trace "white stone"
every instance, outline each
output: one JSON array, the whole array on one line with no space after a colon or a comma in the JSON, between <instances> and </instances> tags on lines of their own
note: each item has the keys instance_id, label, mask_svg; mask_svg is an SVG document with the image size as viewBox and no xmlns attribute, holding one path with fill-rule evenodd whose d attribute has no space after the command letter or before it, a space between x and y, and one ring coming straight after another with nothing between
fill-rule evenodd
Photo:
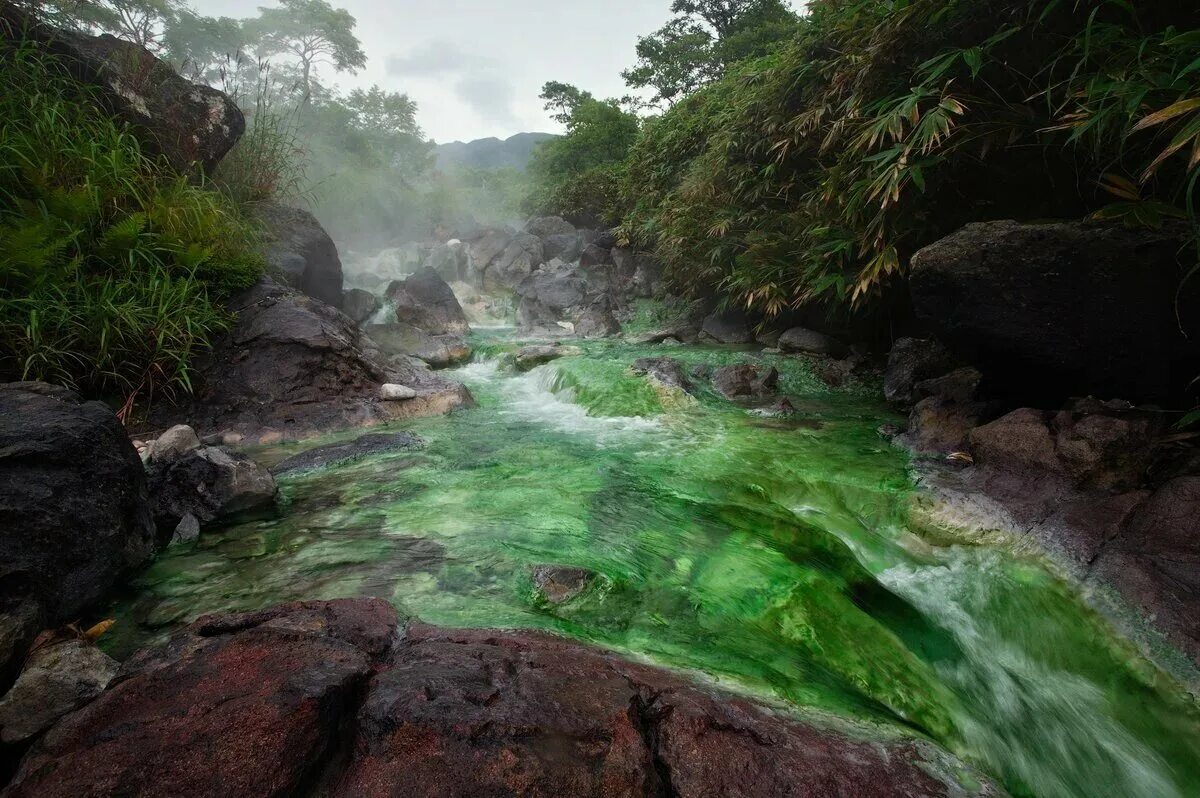
<instances>
[{"instance_id":1,"label":"white stone","mask_svg":"<svg viewBox=\"0 0 1200 798\"><path fill-rule=\"evenodd\" d=\"M196 433L189 425L176 425L165 432L156 440L149 445L150 459L157 461L172 460L200 447L201 443Z\"/></svg>"},{"instance_id":2,"label":"white stone","mask_svg":"<svg viewBox=\"0 0 1200 798\"><path fill-rule=\"evenodd\" d=\"M415 398L417 395L416 391L409 387L397 384L383 384L380 389L380 398L385 401L392 401L409 400Z\"/></svg>"}]
</instances>

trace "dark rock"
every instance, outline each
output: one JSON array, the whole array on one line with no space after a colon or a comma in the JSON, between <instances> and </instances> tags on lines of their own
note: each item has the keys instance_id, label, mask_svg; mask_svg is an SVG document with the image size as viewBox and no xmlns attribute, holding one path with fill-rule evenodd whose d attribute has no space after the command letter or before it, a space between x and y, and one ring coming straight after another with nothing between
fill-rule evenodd
<instances>
[{"instance_id":1,"label":"dark rock","mask_svg":"<svg viewBox=\"0 0 1200 798\"><path fill-rule=\"evenodd\" d=\"M784 795L945 796L960 794L960 787L931 773L954 772L950 757L916 740L866 741L827 728L765 712L744 701L712 696L663 671L626 662L604 652L541 634L440 630L413 624L399 648L394 666L375 677L359 718L360 735L348 766L332 794L365 798L399 795L479 796L488 795L570 796L780 796Z\"/></svg>"},{"instance_id":2,"label":"dark rock","mask_svg":"<svg viewBox=\"0 0 1200 798\"><path fill-rule=\"evenodd\" d=\"M936 397L965 405L977 400L982 380L982 374L974 368L964 367L935 378L920 381L913 387L913 395L919 399Z\"/></svg>"},{"instance_id":3,"label":"dark rock","mask_svg":"<svg viewBox=\"0 0 1200 798\"><path fill-rule=\"evenodd\" d=\"M416 327L432 335L466 335L469 331L469 324L454 292L436 271L426 268L404 280L392 283L387 292L388 298L395 304L397 322Z\"/></svg>"},{"instance_id":4,"label":"dark rock","mask_svg":"<svg viewBox=\"0 0 1200 798\"><path fill-rule=\"evenodd\" d=\"M785 353L797 353L822 355L837 358L844 358L849 352L848 347L840 341L828 335L801 327L797 327L788 330L781 335L778 341L778 347Z\"/></svg>"},{"instance_id":5,"label":"dark rock","mask_svg":"<svg viewBox=\"0 0 1200 798\"><path fill-rule=\"evenodd\" d=\"M72 391L42 383L11 383L0 385L0 618L0 690L8 684L17 663L38 630L76 620L84 610L104 598L123 577L152 558L155 550L154 526L148 509L145 470L122 424L106 404L84 401Z\"/></svg>"},{"instance_id":6,"label":"dark rock","mask_svg":"<svg viewBox=\"0 0 1200 798\"><path fill-rule=\"evenodd\" d=\"M581 350L571 347L564 347L557 344L552 345L536 345L524 347L518 351L514 359L514 365L518 371L525 372L569 354L578 354Z\"/></svg>"},{"instance_id":7,"label":"dark rock","mask_svg":"<svg viewBox=\"0 0 1200 798\"><path fill-rule=\"evenodd\" d=\"M608 229L592 231L588 238L587 244L593 244L602 249L610 250L617 246L618 242L618 236L615 230Z\"/></svg>"},{"instance_id":8,"label":"dark rock","mask_svg":"<svg viewBox=\"0 0 1200 798\"><path fill-rule=\"evenodd\" d=\"M488 290L512 290L546 261L543 243L538 237L527 233L517 233L505 246L483 269L477 285Z\"/></svg>"},{"instance_id":9,"label":"dark rock","mask_svg":"<svg viewBox=\"0 0 1200 798\"><path fill-rule=\"evenodd\" d=\"M190 408L158 409L159 416L183 416L203 432L218 431L242 434L251 442L314 437L334 430L372 425L396 419L445 413L473 402L467 389L430 371L425 364L411 358L388 356L344 314L295 290L265 280L235 298L230 307L238 316L235 326L200 366L198 392ZM417 398L406 402L381 402L378 395L381 384L407 385L417 391Z\"/></svg>"},{"instance_id":10,"label":"dark rock","mask_svg":"<svg viewBox=\"0 0 1200 798\"><path fill-rule=\"evenodd\" d=\"M29 657L17 681L0 702L0 742L7 744L20 743L45 731L60 718L86 704L100 695L119 670L119 663L99 650L94 644L79 637L70 638L38 646Z\"/></svg>"},{"instance_id":11,"label":"dark rock","mask_svg":"<svg viewBox=\"0 0 1200 798\"><path fill-rule=\"evenodd\" d=\"M642 358L635 361L632 368L635 373L645 375L665 387L679 390L689 394L694 392L694 386L688 377L681 362L673 358L667 357Z\"/></svg>"},{"instance_id":12,"label":"dark rock","mask_svg":"<svg viewBox=\"0 0 1200 798\"><path fill-rule=\"evenodd\" d=\"M395 611L382 600L359 600L294 604L250 615L203 617L161 649L139 654L126 663L114 684L96 700L59 723L29 751L6 795L12 798L127 795L202 798L218 795L245 796L292 795L307 793L337 749L343 725L351 720L370 673L394 644L397 630Z\"/></svg>"},{"instance_id":13,"label":"dark rock","mask_svg":"<svg viewBox=\"0 0 1200 798\"><path fill-rule=\"evenodd\" d=\"M596 577L595 572L582 568L554 565L539 565L532 568L531 575L535 588L541 598L551 604L563 604L583 593Z\"/></svg>"},{"instance_id":14,"label":"dark rock","mask_svg":"<svg viewBox=\"0 0 1200 798\"><path fill-rule=\"evenodd\" d=\"M724 344L748 344L754 342L753 322L748 316L738 311L725 311L711 314L703 322L701 329L701 338Z\"/></svg>"},{"instance_id":15,"label":"dark rock","mask_svg":"<svg viewBox=\"0 0 1200 798\"><path fill-rule=\"evenodd\" d=\"M481 233L478 237L472 240L469 246L469 281L477 287L484 287L484 276L488 268L494 259L501 254L513 239L514 232L508 229L489 228Z\"/></svg>"},{"instance_id":16,"label":"dark rock","mask_svg":"<svg viewBox=\"0 0 1200 798\"><path fill-rule=\"evenodd\" d=\"M551 217L537 217L530 220L525 227L525 232L542 239L546 239L556 235L577 235L578 231L575 226L560 217L555 216Z\"/></svg>"},{"instance_id":17,"label":"dark rock","mask_svg":"<svg viewBox=\"0 0 1200 798\"><path fill-rule=\"evenodd\" d=\"M366 327L365 331L384 353L395 355L404 355L414 357L434 368L446 368L469 360L473 353L462 335L453 334L443 335L433 335L413 324L373 324Z\"/></svg>"},{"instance_id":18,"label":"dark rock","mask_svg":"<svg viewBox=\"0 0 1200 798\"><path fill-rule=\"evenodd\" d=\"M884 379L884 395L888 402L907 404L917 399L914 393L915 385L919 382L945 374L959 365L953 355L941 344L933 340L912 338L901 338L895 342L890 353Z\"/></svg>"},{"instance_id":19,"label":"dark rock","mask_svg":"<svg viewBox=\"0 0 1200 798\"><path fill-rule=\"evenodd\" d=\"M896 438L897 442L918 454L936 454L947 455L968 450L972 431L980 421L980 407L974 403L961 403L938 396L931 396L920 401L911 411L906 432Z\"/></svg>"},{"instance_id":20,"label":"dark rock","mask_svg":"<svg viewBox=\"0 0 1200 798\"><path fill-rule=\"evenodd\" d=\"M134 794L145 798L322 794L337 796L616 795L767 795L946 796L963 794L950 773L977 780L959 761L927 742L900 737L873 739L865 727L851 732L766 711L740 699L698 689L674 674L539 632L443 631L415 623L399 636L394 609L380 600L295 603L253 614L203 617L164 646L132 656L105 694L53 727L27 754L6 794L12 798ZM997 794L981 779L977 795Z\"/></svg>"},{"instance_id":21,"label":"dark rock","mask_svg":"<svg viewBox=\"0 0 1200 798\"><path fill-rule=\"evenodd\" d=\"M1200 476L1185 476L1168 481L1132 513L1123 533L1108 544L1093 567L1091 579L1116 586L1130 600L1143 610L1177 647L1187 653L1195 664L1200 665Z\"/></svg>"},{"instance_id":22,"label":"dark rock","mask_svg":"<svg viewBox=\"0 0 1200 798\"><path fill-rule=\"evenodd\" d=\"M749 399L766 397L775 393L778 387L779 374L775 368L766 369L747 363L740 363L716 369L712 375L712 383L715 390L727 399Z\"/></svg>"},{"instance_id":23,"label":"dark rock","mask_svg":"<svg viewBox=\"0 0 1200 798\"><path fill-rule=\"evenodd\" d=\"M1081 393L1125 397L1139 402L1177 395L1200 370L1200 281L1189 281L1178 296L1183 272L1181 236L1173 229L1132 229L1124 226L1077 222L1037 225L1006 221L971 225L915 254L909 283L918 318L988 378L988 382L1022 400L1055 401ZM1182 319L1177 318L1176 308L1184 309Z\"/></svg>"},{"instance_id":24,"label":"dark rock","mask_svg":"<svg viewBox=\"0 0 1200 798\"><path fill-rule=\"evenodd\" d=\"M394 433L368 433L350 441L316 447L286 459L272 469L272 473L279 475L297 471L339 465L358 460L365 457L397 452L408 452L422 450L426 443L419 437L409 432L398 432Z\"/></svg>"},{"instance_id":25,"label":"dark rock","mask_svg":"<svg viewBox=\"0 0 1200 798\"><path fill-rule=\"evenodd\" d=\"M574 333L583 337L596 337L616 334L621 329L613 313L607 282L600 276L581 267L566 267L556 270L542 269L522 281L515 291L520 298L518 309L518 320L523 329L548 330L561 329L560 322L568 324Z\"/></svg>"},{"instance_id":26,"label":"dark rock","mask_svg":"<svg viewBox=\"0 0 1200 798\"><path fill-rule=\"evenodd\" d=\"M352 289L344 293L341 307L347 316L357 324L362 325L369 321L380 309L382 305L379 298L373 293L360 289Z\"/></svg>"},{"instance_id":27,"label":"dark rock","mask_svg":"<svg viewBox=\"0 0 1200 798\"><path fill-rule=\"evenodd\" d=\"M187 452L169 460L153 459L148 470L148 486L152 513L162 542L170 542L176 529L187 516L193 516L201 525L216 523L252 514L267 513L274 508L277 490L275 482L269 471L242 454L213 447L202 447Z\"/></svg>"},{"instance_id":28,"label":"dark rock","mask_svg":"<svg viewBox=\"0 0 1200 798\"><path fill-rule=\"evenodd\" d=\"M584 250L582 239L578 233L553 235L543 238L544 257L547 261L558 258L567 264L579 260Z\"/></svg>"},{"instance_id":29,"label":"dark rock","mask_svg":"<svg viewBox=\"0 0 1200 798\"><path fill-rule=\"evenodd\" d=\"M176 171L187 175L199 168L210 175L245 131L245 119L237 104L219 90L181 78L169 65L138 45L107 35L96 37L59 30L35 22L11 2L0 4L0 37L13 41L33 41L50 53L62 57L77 79L98 89L97 99L113 116L130 123L148 152L161 154Z\"/></svg>"},{"instance_id":30,"label":"dark rock","mask_svg":"<svg viewBox=\"0 0 1200 798\"><path fill-rule=\"evenodd\" d=\"M590 244L583 249L579 257L579 263L582 268L587 269L598 269L603 267L611 262L611 251L595 244Z\"/></svg>"},{"instance_id":31,"label":"dark rock","mask_svg":"<svg viewBox=\"0 0 1200 798\"><path fill-rule=\"evenodd\" d=\"M171 537L170 544L187 544L195 541L199 538L200 532L200 522L195 516L189 513L183 517L173 531Z\"/></svg>"},{"instance_id":32,"label":"dark rock","mask_svg":"<svg viewBox=\"0 0 1200 798\"><path fill-rule=\"evenodd\" d=\"M343 301L343 269L336 246L328 234L312 214L303 210L271 203L258 207L255 212L264 225L266 237L265 253L269 269L276 279L337 309Z\"/></svg>"}]
</instances>

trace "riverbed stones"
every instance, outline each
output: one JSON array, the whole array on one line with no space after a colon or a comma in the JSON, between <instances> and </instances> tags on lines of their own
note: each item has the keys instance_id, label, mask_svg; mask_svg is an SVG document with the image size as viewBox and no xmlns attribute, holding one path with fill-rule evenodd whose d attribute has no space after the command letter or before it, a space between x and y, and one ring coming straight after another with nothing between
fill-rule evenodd
<instances>
[{"instance_id":1,"label":"riverbed stones","mask_svg":"<svg viewBox=\"0 0 1200 798\"><path fill-rule=\"evenodd\" d=\"M46 730L60 718L86 704L100 695L119 670L119 663L99 650L91 641L72 635L63 640L51 641L36 648L30 655L17 681L0 702L0 742L11 744L23 742Z\"/></svg>"},{"instance_id":2,"label":"riverbed stones","mask_svg":"<svg viewBox=\"0 0 1200 798\"><path fill-rule=\"evenodd\" d=\"M533 583L538 596L546 602L556 605L566 603L585 592L596 577L596 573L585 568L557 565L537 565L532 568L531 573Z\"/></svg>"},{"instance_id":3,"label":"riverbed stones","mask_svg":"<svg viewBox=\"0 0 1200 798\"><path fill-rule=\"evenodd\" d=\"M664 388L690 394L694 393L695 387L688 377L683 363L676 359L668 357L657 357L653 358L641 358L635 361L632 367L633 372L645 376Z\"/></svg>"},{"instance_id":4,"label":"riverbed stones","mask_svg":"<svg viewBox=\"0 0 1200 798\"><path fill-rule=\"evenodd\" d=\"M0 384L0 689L7 685L33 636L42 629L77 620L82 612L104 598L126 575L149 560L155 552L156 538L147 500L146 472L123 426L109 407L100 402L87 402L70 390L42 383L27 382Z\"/></svg>"}]
</instances>

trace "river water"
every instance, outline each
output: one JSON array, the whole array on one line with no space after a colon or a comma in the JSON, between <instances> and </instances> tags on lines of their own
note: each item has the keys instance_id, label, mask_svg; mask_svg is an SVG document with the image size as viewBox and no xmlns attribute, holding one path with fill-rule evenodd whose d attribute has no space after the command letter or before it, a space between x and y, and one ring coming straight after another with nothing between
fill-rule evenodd
<instances>
[{"instance_id":1,"label":"river water","mask_svg":"<svg viewBox=\"0 0 1200 798\"><path fill-rule=\"evenodd\" d=\"M172 548L144 574L113 611L118 621L106 644L118 656L157 640L204 612L254 609L293 599L380 596L423 621L446 625L546 629L700 675L727 687L814 712L854 719L878 730L929 736L993 776L1014 795L1143 798L1200 796L1200 714L1192 698L1147 664L1042 563L998 548L931 546L908 527L908 459L875 432L893 419L870 384L831 391L799 359L703 347L642 347L616 342L584 342L584 352L519 375L505 364L512 331L477 332L477 360L456 372L478 399L478 409L402 425L428 441L424 451L393 454L281 478L285 508L279 517L208 532L195 545ZM666 354L707 367L746 359L780 366L783 388L799 411L792 420L755 415L702 389L698 399L656 389L628 370L635 357ZM586 593L559 607L541 601L530 578L530 567L546 563L585 567L599 574ZM277 447L255 455L276 461L299 448Z\"/></svg>"}]
</instances>

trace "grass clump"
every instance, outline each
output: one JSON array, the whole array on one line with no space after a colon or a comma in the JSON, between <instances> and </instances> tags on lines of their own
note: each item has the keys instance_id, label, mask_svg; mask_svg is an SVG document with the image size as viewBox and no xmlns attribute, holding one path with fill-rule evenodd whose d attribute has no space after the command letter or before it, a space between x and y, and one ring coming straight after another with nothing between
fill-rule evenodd
<instances>
[{"instance_id":1,"label":"grass clump","mask_svg":"<svg viewBox=\"0 0 1200 798\"><path fill-rule=\"evenodd\" d=\"M42 380L68 385L85 393L117 401L127 413L137 401L189 389L192 362L230 322L221 302L232 292L252 285L263 269L255 229L243 219L236 204L222 193L192 183L142 152L135 136L105 113L88 90L71 79L63 65L30 43L0 47L0 378Z\"/></svg>"}]
</instances>

